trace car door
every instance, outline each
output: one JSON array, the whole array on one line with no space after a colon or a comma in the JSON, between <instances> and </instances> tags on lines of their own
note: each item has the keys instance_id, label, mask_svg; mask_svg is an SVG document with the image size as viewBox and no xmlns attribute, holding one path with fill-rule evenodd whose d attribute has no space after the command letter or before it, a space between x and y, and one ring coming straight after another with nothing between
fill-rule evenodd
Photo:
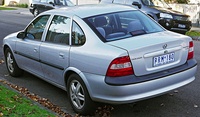
<instances>
[{"instance_id":1,"label":"car door","mask_svg":"<svg viewBox=\"0 0 200 117\"><path fill-rule=\"evenodd\" d=\"M16 50L18 63L21 67L22 68L32 73L41 77L43 77L43 74L41 68L39 56L40 46L42 42L41 40L42 38L43 32L46 26L47 22L49 18L49 15L45 15L37 18L27 27L25 31L26 33L26 37L23 39L18 40L16 43Z\"/></svg>"},{"instance_id":2,"label":"car door","mask_svg":"<svg viewBox=\"0 0 200 117\"><path fill-rule=\"evenodd\" d=\"M42 64L42 68L46 79L50 81L60 85L64 85L63 77L64 79L63 73L64 75L64 71L69 65L69 52L70 48L69 44L70 32L71 23L71 19L67 17L56 15L55 15L52 20L46 35L45 42L42 43L40 49L40 59Z\"/></svg>"}]
</instances>

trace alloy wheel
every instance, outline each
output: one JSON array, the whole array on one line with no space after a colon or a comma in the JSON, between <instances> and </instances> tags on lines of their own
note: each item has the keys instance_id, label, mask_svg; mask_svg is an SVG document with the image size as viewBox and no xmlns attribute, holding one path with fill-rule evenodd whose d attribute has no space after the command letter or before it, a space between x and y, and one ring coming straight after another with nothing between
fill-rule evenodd
<instances>
[{"instance_id":1,"label":"alloy wheel","mask_svg":"<svg viewBox=\"0 0 200 117\"><path fill-rule=\"evenodd\" d=\"M14 69L13 65L14 61L11 53L9 51L7 54L7 60L6 58L7 62L6 60L7 63L8 69L12 74L14 70Z\"/></svg>"},{"instance_id":2,"label":"alloy wheel","mask_svg":"<svg viewBox=\"0 0 200 117\"><path fill-rule=\"evenodd\" d=\"M70 85L70 97L73 104L76 108L81 109L84 107L85 101L85 94L82 86L80 82L76 80L73 80Z\"/></svg>"}]
</instances>

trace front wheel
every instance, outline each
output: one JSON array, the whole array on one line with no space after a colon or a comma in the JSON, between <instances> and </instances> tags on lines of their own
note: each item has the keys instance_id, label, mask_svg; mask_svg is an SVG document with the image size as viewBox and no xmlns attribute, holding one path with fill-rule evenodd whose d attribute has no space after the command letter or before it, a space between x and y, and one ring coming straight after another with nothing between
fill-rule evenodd
<instances>
[{"instance_id":1,"label":"front wheel","mask_svg":"<svg viewBox=\"0 0 200 117\"><path fill-rule=\"evenodd\" d=\"M67 86L68 96L70 103L75 112L79 113L83 115L90 115L94 112L95 108L95 104L91 99L88 92L86 87L84 83L80 77L76 74L72 74L72 76L71 74L68 80Z\"/></svg>"},{"instance_id":2,"label":"front wheel","mask_svg":"<svg viewBox=\"0 0 200 117\"><path fill-rule=\"evenodd\" d=\"M18 66L12 53L10 49L8 47L5 51L5 59L7 68L10 75L16 77L22 75L23 71L24 70L21 70Z\"/></svg>"},{"instance_id":3,"label":"front wheel","mask_svg":"<svg viewBox=\"0 0 200 117\"><path fill-rule=\"evenodd\" d=\"M39 11L36 7L33 12L34 17L36 17L39 13Z\"/></svg>"}]
</instances>

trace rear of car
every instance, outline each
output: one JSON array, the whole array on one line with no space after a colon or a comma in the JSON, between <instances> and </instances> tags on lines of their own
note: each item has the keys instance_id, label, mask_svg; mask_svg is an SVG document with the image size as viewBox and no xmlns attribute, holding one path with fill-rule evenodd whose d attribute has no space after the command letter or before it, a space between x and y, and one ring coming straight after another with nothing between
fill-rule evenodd
<instances>
[{"instance_id":1,"label":"rear of car","mask_svg":"<svg viewBox=\"0 0 200 117\"><path fill-rule=\"evenodd\" d=\"M185 85L191 82L195 79L194 75L196 71L197 67L196 68L197 63L193 57L194 55L193 43L191 38L186 36L171 32L166 30L161 27L155 22L144 14L139 11L126 11L122 12L119 12L99 15L87 18L84 19L90 27L95 30L95 32L99 37L102 41L111 46L112 46L125 51L112 60L109 65L107 69L106 75L104 80L104 76L92 75L88 75L88 84L90 84L91 95L92 99L96 101L100 101L110 103L128 103L133 102L151 97L162 94ZM98 77L97 79L93 79L94 77ZM94 88L97 86L102 88Z\"/></svg>"},{"instance_id":2,"label":"rear of car","mask_svg":"<svg viewBox=\"0 0 200 117\"><path fill-rule=\"evenodd\" d=\"M9 73L13 76L20 75L18 71L25 70L67 91L69 101L73 109L78 113L88 115L94 108L94 102L101 102L117 104L121 104L134 102L157 96L190 83L195 79L195 73L197 69L197 63L194 57L194 46L191 38L183 35L168 31L162 27L154 20L141 11L128 6L122 5L101 4L99 5L79 6L47 11L36 17L23 31L4 37L3 44L5 59Z\"/></svg>"}]
</instances>

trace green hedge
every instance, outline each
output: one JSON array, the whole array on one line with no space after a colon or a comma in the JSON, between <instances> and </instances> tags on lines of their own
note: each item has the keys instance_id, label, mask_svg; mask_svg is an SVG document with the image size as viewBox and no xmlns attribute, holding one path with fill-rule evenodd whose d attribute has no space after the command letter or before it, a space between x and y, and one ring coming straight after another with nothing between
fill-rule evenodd
<instances>
[{"instance_id":1,"label":"green hedge","mask_svg":"<svg viewBox=\"0 0 200 117\"><path fill-rule=\"evenodd\" d=\"M24 8L28 8L28 4L17 4L16 7Z\"/></svg>"},{"instance_id":2,"label":"green hedge","mask_svg":"<svg viewBox=\"0 0 200 117\"><path fill-rule=\"evenodd\" d=\"M187 34L185 35L192 36L200 36L200 32L196 31L190 31L185 33Z\"/></svg>"}]
</instances>

